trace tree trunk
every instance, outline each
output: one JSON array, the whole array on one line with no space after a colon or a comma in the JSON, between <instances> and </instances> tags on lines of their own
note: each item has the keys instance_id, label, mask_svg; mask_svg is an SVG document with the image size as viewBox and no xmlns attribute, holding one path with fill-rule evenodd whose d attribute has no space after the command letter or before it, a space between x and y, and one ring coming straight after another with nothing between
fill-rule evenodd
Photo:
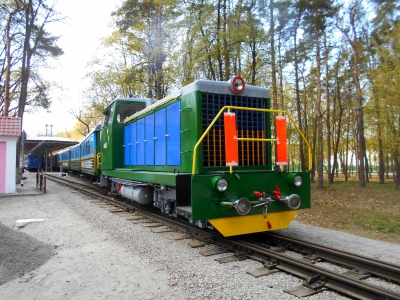
<instances>
[{"instance_id":1,"label":"tree trunk","mask_svg":"<svg viewBox=\"0 0 400 300\"><path fill-rule=\"evenodd\" d=\"M5 78L5 92L4 107L4 111L3 115L5 116L9 116L10 95L10 91L11 69L11 63L12 65L11 56L11 46L12 36L10 36L11 26L12 20L15 14L19 12L20 10L19 6L17 6L17 8L9 14L9 17L7 21L6 30L6 50L5 48L6 54L5 52L6 57Z\"/></svg>"},{"instance_id":2,"label":"tree trunk","mask_svg":"<svg viewBox=\"0 0 400 300\"><path fill-rule=\"evenodd\" d=\"M296 19L296 24L294 30L293 45L294 43L294 59L295 79L295 83L296 103L297 115L298 119L298 123L300 130L303 130L302 120L301 107L300 97L299 80L298 68L299 68L298 64L297 37L297 31L299 22L299 18ZM299 148L300 156L300 161L301 171L306 171L305 159L304 150L303 140L304 139L300 138Z\"/></svg>"},{"instance_id":3,"label":"tree trunk","mask_svg":"<svg viewBox=\"0 0 400 300\"><path fill-rule=\"evenodd\" d=\"M217 34L217 56L218 64L219 80L222 81L224 80L223 71L223 66L222 59L220 38L221 30L221 0L218 0L217 11L217 31L216 36Z\"/></svg>"},{"instance_id":4,"label":"tree trunk","mask_svg":"<svg viewBox=\"0 0 400 300\"><path fill-rule=\"evenodd\" d=\"M318 180L318 188L321 189L323 188L323 129L321 107L321 99L322 95L321 78L321 63L320 50L319 39L320 29L317 23L315 28L316 48L316 63L317 63L316 67L317 85L317 93L316 114L317 130L318 140L317 144L318 150L317 164ZM319 15L319 11L317 8L316 13L316 19Z\"/></svg>"},{"instance_id":5,"label":"tree trunk","mask_svg":"<svg viewBox=\"0 0 400 300\"><path fill-rule=\"evenodd\" d=\"M327 171L328 183L333 183L333 178L334 170L331 171L331 138L332 140L331 131L330 109L329 84L329 68L328 63L329 57L328 53L327 38L325 31L324 34L324 52L325 70L326 74L325 78L326 92L326 114L327 144Z\"/></svg>"},{"instance_id":6,"label":"tree trunk","mask_svg":"<svg viewBox=\"0 0 400 300\"><path fill-rule=\"evenodd\" d=\"M352 12L350 18L350 22L353 38L351 41L348 37L353 53L354 82L355 83L357 102L358 121L357 125L359 146L358 158L359 168L359 183L361 187L366 187L365 170L366 149L365 142L364 130L363 111L363 104L362 93L359 78L359 65L360 63L358 45L358 39L356 31L355 16L355 12Z\"/></svg>"},{"instance_id":7,"label":"tree trunk","mask_svg":"<svg viewBox=\"0 0 400 300\"><path fill-rule=\"evenodd\" d=\"M230 51L228 45L227 34L228 30L227 17L227 2L228 1L224 0L223 15L223 47L224 51L223 56L224 54L225 74L225 81L228 81L230 78L230 55L229 57Z\"/></svg>"},{"instance_id":8,"label":"tree trunk","mask_svg":"<svg viewBox=\"0 0 400 300\"><path fill-rule=\"evenodd\" d=\"M274 9L274 4L273 0L270 0L270 39L271 59L272 83L272 95L273 109L277 109L278 108L277 97L277 90L276 71L275 50L275 41L274 39L275 29L273 9Z\"/></svg>"}]
</instances>

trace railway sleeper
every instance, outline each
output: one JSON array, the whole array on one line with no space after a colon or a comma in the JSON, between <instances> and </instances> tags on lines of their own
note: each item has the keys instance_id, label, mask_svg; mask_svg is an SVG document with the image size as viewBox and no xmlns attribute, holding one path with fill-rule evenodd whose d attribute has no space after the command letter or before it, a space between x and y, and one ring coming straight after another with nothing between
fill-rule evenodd
<instances>
[{"instance_id":1,"label":"railway sleeper","mask_svg":"<svg viewBox=\"0 0 400 300\"><path fill-rule=\"evenodd\" d=\"M326 278L324 277L319 274L316 275L308 278L309 279L304 280L302 284L294 287L292 288L286 289L284 290L285 292L298 297L306 297L323 291L327 289L325 288L326 282Z\"/></svg>"}]
</instances>

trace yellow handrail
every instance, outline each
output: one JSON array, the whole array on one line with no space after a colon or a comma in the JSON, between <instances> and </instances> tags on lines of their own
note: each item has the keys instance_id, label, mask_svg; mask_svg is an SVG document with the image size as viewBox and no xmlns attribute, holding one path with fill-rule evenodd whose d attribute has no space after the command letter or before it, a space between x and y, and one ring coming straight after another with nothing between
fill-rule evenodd
<instances>
[{"instance_id":1,"label":"yellow handrail","mask_svg":"<svg viewBox=\"0 0 400 300\"><path fill-rule=\"evenodd\" d=\"M297 131L306 144L308 148L309 162L308 170L311 170L312 164L311 147L310 145L290 114L284 110L265 109L255 108L242 107L234 106L224 106L215 117L198 141L194 147L193 155L192 172L193 176L196 172L196 163L197 149L218 119L225 110L231 111L229 109L244 110L262 112L279 113L287 115L295 127ZM250 141L264 141L269 142L267 141L276 142L278 139L269 139L247 138L236 138L243 141L247 140ZM232 174L232 166L230 166L230 171Z\"/></svg>"},{"instance_id":2,"label":"yellow handrail","mask_svg":"<svg viewBox=\"0 0 400 300\"><path fill-rule=\"evenodd\" d=\"M101 161L100 163L100 158L102 157L102 153L100 151L97 155L97 163L99 168L102 163Z\"/></svg>"}]
</instances>

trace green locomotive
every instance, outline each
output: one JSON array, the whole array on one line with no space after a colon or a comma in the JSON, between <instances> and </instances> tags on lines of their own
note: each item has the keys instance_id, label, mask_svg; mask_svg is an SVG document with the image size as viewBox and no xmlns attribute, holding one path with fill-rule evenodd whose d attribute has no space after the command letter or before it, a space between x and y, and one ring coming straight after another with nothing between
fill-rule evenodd
<instances>
[{"instance_id":1,"label":"green locomotive","mask_svg":"<svg viewBox=\"0 0 400 300\"><path fill-rule=\"evenodd\" d=\"M236 76L229 82L199 80L182 88L179 92L161 100L123 98L114 100L105 110L99 138L98 163L99 181L102 186L111 186L111 191L133 201L146 205L153 205L168 215L185 218L201 227L212 226L225 236L236 235L287 228L299 209L310 208L310 172L285 172L281 165L284 161L272 161L271 148L276 142L286 152L286 138L284 129L282 137L271 138L271 120L274 115L283 113L293 121L287 112L270 109L269 90L253 86L247 86L241 77Z\"/></svg>"}]
</instances>

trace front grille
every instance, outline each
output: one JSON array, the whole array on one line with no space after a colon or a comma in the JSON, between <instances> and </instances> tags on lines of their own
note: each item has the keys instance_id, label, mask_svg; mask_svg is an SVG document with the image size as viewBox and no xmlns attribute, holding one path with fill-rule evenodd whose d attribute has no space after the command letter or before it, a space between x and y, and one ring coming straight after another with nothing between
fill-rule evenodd
<instances>
[{"instance_id":1,"label":"front grille","mask_svg":"<svg viewBox=\"0 0 400 300\"><path fill-rule=\"evenodd\" d=\"M233 106L257 108L264 109L266 104L266 98L260 98L236 95L225 95L210 93L202 93L202 129L204 133L221 108L227 105ZM221 116L213 126L203 142L203 166L208 167L225 166L225 144L224 135L223 116ZM236 113L237 138L267 138L266 133L266 118L264 112L236 110L230 110ZM254 141L238 141L239 166L258 166L266 164L266 153L267 151L266 142Z\"/></svg>"}]
</instances>

